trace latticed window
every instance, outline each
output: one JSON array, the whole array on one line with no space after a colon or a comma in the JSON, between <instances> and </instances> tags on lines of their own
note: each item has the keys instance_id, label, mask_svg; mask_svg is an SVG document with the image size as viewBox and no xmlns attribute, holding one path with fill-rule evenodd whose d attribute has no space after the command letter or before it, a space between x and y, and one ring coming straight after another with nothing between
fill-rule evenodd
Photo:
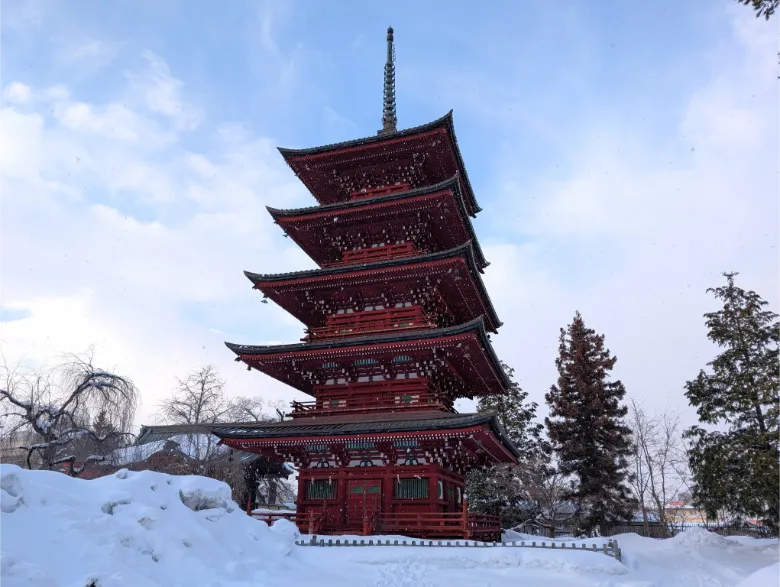
<instances>
[{"instance_id":1,"label":"latticed window","mask_svg":"<svg viewBox=\"0 0 780 587\"><path fill-rule=\"evenodd\" d=\"M361 358L363 359L358 359L354 361L354 365L359 366L375 365L378 364L378 360L373 358Z\"/></svg>"},{"instance_id":2,"label":"latticed window","mask_svg":"<svg viewBox=\"0 0 780 587\"><path fill-rule=\"evenodd\" d=\"M400 439L393 442L393 446L397 448L412 448L418 446L417 440L411 439Z\"/></svg>"},{"instance_id":3,"label":"latticed window","mask_svg":"<svg viewBox=\"0 0 780 587\"><path fill-rule=\"evenodd\" d=\"M401 499L424 499L428 497L428 478L410 478L408 479L399 479L396 481L395 492L395 497Z\"/></svg>"},{"instance_id":4,"label":"latticed window","mask_svg":"<svg viewBox=\"0 0 780 587\"><path fill-rule=\"evenodd\" d=\"M307 486L307 499L330 499L335 498L336 492L336 484L333 480L321 479L319 480L311 480Z\"/></svg>"},{"instance_id":5,"label":"latticed window","mask_svg":"<svg viewBox=\"0 0 780 587\"><path fill-rule=\"evenodd\" d=\"M348 441L345 445L348 450L371 450L376 448L375 443L370 441Z\"/></svg>"}]
</instances>

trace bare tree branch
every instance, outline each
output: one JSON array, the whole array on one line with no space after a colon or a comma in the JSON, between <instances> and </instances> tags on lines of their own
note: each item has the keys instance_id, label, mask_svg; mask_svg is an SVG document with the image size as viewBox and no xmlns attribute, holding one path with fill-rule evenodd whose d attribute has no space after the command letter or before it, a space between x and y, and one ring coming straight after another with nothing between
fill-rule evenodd
<instances>
[{"instance_id":1,"label":"bare tree branch","mask_svg":"<svg viewBox=\"0 0 780 587\"><path fill-rule=\"evenodd\" d=\"M648 513L652 513L665 530L675 520L669 520L667 513L670 501L678 500L688 481L687 461L685 455L678 416L666 411L654 416L648 416L641 404L631 399L630 412L633 431L632 463L635 475L631 486L642 509L644 524L648 526Z\"/></svg>"},{"instance_id":2,"label":"bare tree branch","mask_svg":"<svg viewBox=\"0 0 780 587\"><path fill-rule=\"evenodd\" d=\"M10 439L21 435L26 441L17 446L26 451L26 462L28 467L50 468L71 455L75 461L87 456L106 443L113 441L119 442L128 435L133 422L139 392L129 379L97 368L93 364L93 354L91 350L81 355L67 354L61 363L52 368L26 369L18 366L10 368L4 358L0 371L0 404L3 426L0 430L4 445L9 445ZM100 418L104 431L97 434L92 425Z\"/></svg>"}]
</instances>

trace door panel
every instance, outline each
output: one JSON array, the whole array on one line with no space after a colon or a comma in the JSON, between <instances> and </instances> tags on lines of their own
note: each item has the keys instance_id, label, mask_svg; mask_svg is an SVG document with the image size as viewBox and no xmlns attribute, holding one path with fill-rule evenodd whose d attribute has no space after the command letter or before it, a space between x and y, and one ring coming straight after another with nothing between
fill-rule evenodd
<instances>
[{"instance_id":1,"label":"door panel","mask_svg":"<svg viewBox=\"0 0 780 587\"><path fill-rule=\"evenodd\" d=\"M348 523L353 525L362 523L364 519L373 515L373 513L381 510L381 480L350 480L348 494Z\"/></svg>"}]
</instances>

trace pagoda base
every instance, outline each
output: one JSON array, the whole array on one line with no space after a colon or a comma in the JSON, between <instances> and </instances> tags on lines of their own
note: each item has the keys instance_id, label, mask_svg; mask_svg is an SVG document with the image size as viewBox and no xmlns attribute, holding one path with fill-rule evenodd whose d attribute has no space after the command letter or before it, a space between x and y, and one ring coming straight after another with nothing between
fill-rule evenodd
<instances>
[{"instance_id":1,"label":"pagoda base","mask_svg":"<svg viewBox=\"0 0 780 587\"><path fill-rule=\"evenodd\" d=\"M377 528L388 514L423 515L448 513L457 515L461 514L464 489L464 478L438 465L380 466L307 469L300 472L298 482L297 518L302 531L308 531L308 518L312 516L321 521L317 524L319 533L344 532L363 534L365 530L364 525L368 522L372 529Z\"/></svg>"},{"instance_id":2,"label":"pagoda base","mask_svg":"<svg viewBox=\"0 0 780 587\"><path fill-rule=\"evenodd\" d=\"M498 518L468 514L464 495L464 480L462 476L438 465L417 465L413 466L390 466L352 467L305 470L299 476L296 522L301 533L328 535L383 535L394 534L427 539L438 538L489 540L500 540L501 529Z\"/></svg>"},{"instance_id":3,"label":"pagoda base","mask_svg":"<svg viewBox=\"0 0 780 587\"><path fill-rule=\"evenodd\" d=\"M500 537L499 519L468 514L464 492L466 471L497 462L515 462L516 455L506 440L494 414L456 414L440 411L406 413L363 414L302 418L269 423L215 425L211 430L226 445L238 450L261 454L267 458L293 463L299 469L296 523L303 534L348 535L396 534L424 538L468 538L497 541Z\"/></svg>"}]
</instances>

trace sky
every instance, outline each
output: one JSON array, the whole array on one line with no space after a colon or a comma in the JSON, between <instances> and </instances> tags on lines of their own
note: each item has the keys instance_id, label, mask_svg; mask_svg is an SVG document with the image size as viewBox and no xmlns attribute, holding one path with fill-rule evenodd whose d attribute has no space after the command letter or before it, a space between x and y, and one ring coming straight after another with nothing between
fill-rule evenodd
<instances>
[{"instance_id":1,"label":"sky","mask_svg":"<svg viewBox=\"0 0 780 587\"><path fill-rule=\"evenodd\" d=\"M259 2L6 0L2 5L0 71L0 347L8 363L51 364L63 353L95 349L97 363L133 379L142 393L137 423L154 423L157 406L189 371L213 363L227 381L227 393L276 400L306 399L300 393L236 363L223 342L270 344L299 341L304 326L273 304L264 304L241 272L275 273L315 267L272 221L264 206L288 208L315 204L275 148L303 148L374 135L380 127L386 26L395 28L399 128L425 124L453 109L459 145L482 212L473 223L490 265L483 278L504 326L493 337L495 349L545 416L544 394L554 382L559 331L579 312L618 358L614 372L632 397L652 411L671 410L689 425L697 420L683 388L715 355L701 316L719 306L706 289L723 284L723 271L739 271L738 285L758 292L778 312L778 160L777 22L765 22L735 0L626 3L495 1L484 11L472 2Z\"/></svg>"}]
</instances>

